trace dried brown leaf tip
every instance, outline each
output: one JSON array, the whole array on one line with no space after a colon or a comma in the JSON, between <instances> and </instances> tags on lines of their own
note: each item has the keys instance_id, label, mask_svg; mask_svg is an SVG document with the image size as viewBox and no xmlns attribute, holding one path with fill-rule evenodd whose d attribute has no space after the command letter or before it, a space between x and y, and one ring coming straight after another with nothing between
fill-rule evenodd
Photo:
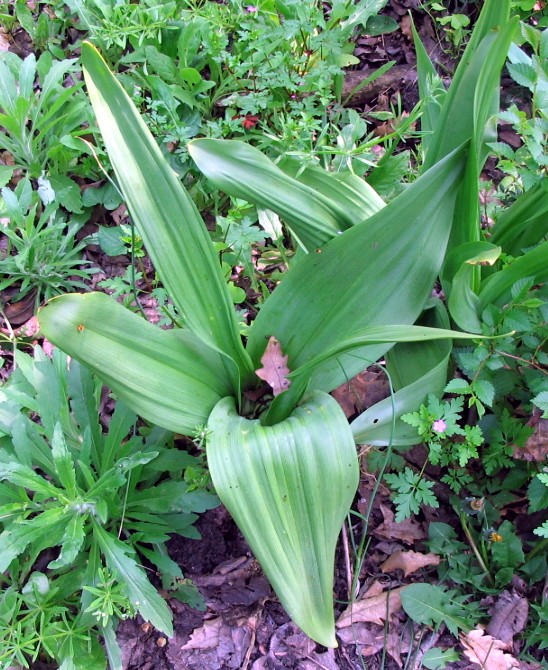
<instances>
[{"instance_id":1,"label":"dried brown leaf tip","mask_svg":"<svg viewBox=\"0 0 548 670\"><path fill-rule=\"evenodd\" d=\"M265 381L271 386L274 396L278 395L289 388L291 382L287 377L290 371L287 365L288 356L283 354L280 343L275 337L271 336L261 360L263 367L256 370L257 376Z\"/></svg>"}]
</instances>

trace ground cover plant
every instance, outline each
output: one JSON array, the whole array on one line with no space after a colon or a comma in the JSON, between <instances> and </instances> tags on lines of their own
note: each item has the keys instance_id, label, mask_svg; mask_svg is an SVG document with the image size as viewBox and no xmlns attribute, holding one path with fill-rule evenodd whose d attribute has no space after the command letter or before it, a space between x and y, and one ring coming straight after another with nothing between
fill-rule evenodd
<instances>
[{"instance_id":1,"label":"ground cover plant","mask_svg":"<svg viewBox=\"0 0 548 670\"><path fill-rule=\"evenodd\" d=\"M149 573L142 565L143 559L154 565L164 590L199 607L200 596L164 548L170 533L200 537L192 525L197 513L217 505L216 498L184 475L199 466L199 460L174 448L172 432L161 429L138 430L134 413L118 402L105 432L100 423L101 383L87 370L57 351L51 360L37 347L33 357L20 352L10 384L1 390L0 517L2 555L0 565L4 583L1 596L0 667L35 660L46 653L64 668L104 667L106 657L98 640L103 642L112 667L120 665L120 652L116 644L115 631L118 621L139 612L159 630L172 636L171 611L149 579ZM40 416L40 425L32 420L32 414Z\"/></svg>"},{"instance_id":2,"label":"ground cover plant","mask_svg":"<svg viewBox=\"0 0 548 670\"><path fill-rule=\"evenodd\" d=\"M451 42L462 61L447 92L415 29L421 101L409 119L384 142L387 160L373 170L375 143L357 113L334 107L321 117L321 107L338 98L327 78L324 98L311 90L292 98L290 82L284 90L264 84L275 81L260 38L266 30L285 36L309 23L303 35L296 32L292 49L345 37L342 27L356 11L352 3L340 3L332 16L288 2L286 12L201 2L184 20L194 19L213 40L212 24L242 37L240 45L226 44L214 76L213 49L198 51L176 19L176 2L158 8L148 25L137 5L90 3L79 14L116 69L123 88L138 106L162 153L99 57L88 44L83 47L88 90L109 155L96 134L92 151L88 144L68 141L76 153L63 168L73 184L81 184L82 164L95 152L107 171L111 162L135 226L101 227L83 245L97 242L114 256L129 249L133 260L124 277L100 282L116 294L126 293L124 305L144 312L136 284L154 286L154 296L166 306L165 323L178 325L173 331L148 326L145 321L100 294L54 299L40 314L41 327L52 340L94 369L121 399L146 419L197 438L206 451L216 488L243 531L288 612L310 636L332 646L334 544L358 483L355 442L366 445L359 495L367 470L379 478L369 505L351 513L346 525L354 543L355 566L348 555L348 599L353 600L376 552L364 547L378 531L379 497L384 516L389 493L396 515L394 533L411 533L412 524L428 525L428 537L417 548L431 553L395 551L381 572L412 575L422 560L425 567L438 565L439 584L425 584L423 577L402 591L400 602L411 623L430 631L428 644L415 646L402 633L408 663L460 668L453 637L459 635L465 656L471 663L488 668L540 659L547 624L543 582L546 570L546 450L541 436L546 406L545 37L541 29L508 20L511 3L487 2L464 51L468 35ZM8 623L6 634L23 665L39 653L67 664L71 643L101 656L94 639L103 636L112 668L123 665L113 639L118 621L138 611L124 573L149 560L162 574L162 588L178 587L180 599L192 602L192 592L182 588L179 566L152 553L141 527L116 546L127 556L114 570L106 559L88 584L69 593L54 565L20 573L14 558L6 575L5 619L17 612L17 631ZM68 216L66 202L85 209L72 230L76 233L96 202L112 210L121 202L114 187L88 188L81 195L61 179L30 175L31 181L11 182L34 240L30 207L46 212L39 220L49 230L48 212L58 213L58 231ZM352 376L383 355L392 395L348 421L327 391L340 385L351 387ZM507 71L535 101L526 116L516 105L501 117L523 138L524 148L511 153L494 134L499 75L509 52ZM337 622L339 644L398 614L391 594L364 595L363 591ZM417 145L410 185L380 190L393 198L388 204L358 176L372 169L371 184L385 184L393 149L421 113L421 144ZM3 437L10 491L21 465L31 467L28 480L52 490L59 473L24 462ZM321 94L323 73L340 74L339 66L323 62L323 46L302 64L296 51L287 65L309 75ZM485 607L495 599L493 619L508 597L513 613L529 604L509 634L490 622L485 632L471 630L490 616ZM215 205L217 230L208 233L167 165L174 167L200 206L207 201ZM482 190L480 179L488 154L499 156L499 168L508 172L495 191ZM85 547L103 531L117 535L103 518L84 509ZM170 636L168 610L153 597L155 612L141 606L140 615ZM78 283L76 272L41 286L36 302ZM25 486L27 497L55 508L55 496ZM28 291L12 267L18 257L13 246L6 281ZM288 273L259 270L270 262L290 267ZM226 108L212 103L227 81ZM314 564L321 585L316 590L306 581ZM358 3L368 25L375 3ZM43 513L33 509L24 524L40 524ZM34 410L33 432L49 424ZM123 529L145 521L124 513ZM380 663L396 651L388 636ZM318 492L316 480L331 480L332 490ZM410 277L421 277L405 294L401 288ZM89 143L94 133L92 115L84 132ZM131 476L121 486L151 484ZM246 315L251 301L258 314L252 323ZM351 276L338 276L342 256ZM211 138L237 136L248 144ZM434 299L429 296L436 277L441 278ZM86 612L89 597L100 617ZM67 184L72 197L58 202ZM265 517L277 533L265 533ZM130 27L116 37L116 24ZM173 203L178 203L179 219L173 220ZM210 139L186 141L198 133Z\"/></svg>"}]
</instances>

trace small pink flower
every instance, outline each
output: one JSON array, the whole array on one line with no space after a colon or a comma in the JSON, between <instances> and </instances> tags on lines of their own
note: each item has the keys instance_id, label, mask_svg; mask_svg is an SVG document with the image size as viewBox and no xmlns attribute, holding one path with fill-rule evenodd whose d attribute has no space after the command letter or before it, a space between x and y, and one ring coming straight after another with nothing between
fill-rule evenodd
<instances>
[{"instance_id":1,"label":"small pink flower","mask_svg":"<svg viewBox=\"0 0 548 670\"><path fill-rule=\"evenodd\" d=\"M447 425L445 421L441 419L440 419L433 422L432 429L435 432L440 434L445 432L447 428Z\"/></svg>"},{"instance_id":2,"label":"small pink flower","mask_svg":"<svg viewBox=\"0 0 548 670\"><path fill-rule=\"evenodd\" d=\"M257 7L259 6L249 5L245 7L246 12L250 13L254 13L258 12L259 8Z\"/></svg>"}]
</instances>

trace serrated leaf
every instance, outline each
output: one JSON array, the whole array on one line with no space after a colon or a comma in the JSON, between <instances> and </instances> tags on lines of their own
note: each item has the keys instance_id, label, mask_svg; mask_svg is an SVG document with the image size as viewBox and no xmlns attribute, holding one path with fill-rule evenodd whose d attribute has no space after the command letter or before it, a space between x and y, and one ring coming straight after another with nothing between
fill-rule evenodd
<instances>
[{"instance_id":1,"label":"serrated leaf","mask_svg":"<svg viewBox=\"0 0 548 670\"><path fill-rule=\"evenodd\" d=\"M457 635L459 629L465 629L469 627L469 622L463 617L461 612L462 608L448 598L443 588L431 584L417 583L406 587L402 593L402 605L406 613L417 623L428 625L438 628L443 622L453 634Z\"/></svg>"},{"instance_id":2,"label":"serrated leaf","mask_svg":"<svg viewBox=\"0 0 548 670\"><path fill-rule=\"evenodd\" d=\"M533 398L531 402L542 410L543 414L542 413L542 418L548 418L548 391L545 391L538 394Z\"/></svg>"},{"instance_id":3,"label":"serrated leaf","mask_svg":"<svg viewBox=\"0 0 548 670\"><path fill-rule=\"evenodd\" d=\"M445 650L437 647L433 647L426 652L422 658L422 665L430 670L436 670L445 668L448 663L459 661L459 655L454 648Z\"/></svg>"},{"instance_id":4,"label":"serrated leaf","mask_svg":"<svg viewBox=\"0 0 548 670\"><path fill-rule=\"evenodd\" d=\"M67 448L61 425L58 422L55 427L51 442L52 456L57 476L59 481L66 491L69 497L75 497L76 493L76 475L73 461Z\"/></svg>"},{"instance_id":5,"label":"serrated leaf","mask_svg":"<svg viewBox=\"0 0 548 670\"><path fill-rule=\"evenodd\" d=\"M59 556L56 560L52 561L48 564L48 569L52 570L70 565L76 558L80 552L86 536L84 528L86 520L86 515L74 513L67 525L65 532L61 541L61 551Z\"/></svg>"},{"instance_id":6,"label":"serrated leaf","mask_svg":"<svg viewBox=\"0 0 548 670\"><path fill-rule=\"evenodd\" d=\"M7 570L11 562L21 554L22 554L30 543L39 543L42 549L54 546L59 543L64 531L64 510L60 508L55 508L43 512L30 521L21 522L17 525L12 525L0 535L0 572Z\"/></svg>"},{"instance_id":7,"label":"serrated leaf","mask_svg":"<svg viewBox=\"0 0 548 670\"><path fill-rule=\"evenodd\" d=\"M526 63L508 63L507 68L510 75L520 86L523 86L533 91L537 81L537 74L534 68L530 65Z\"/></svg>"},{"instance_id":8,"label":"serrated leaf","mask_svg":"<svg viewBox=\"0 0 548 670\"><path fill-rule=\"evenodd\" d=\"M456 378L451 380L446 386L443 392L449 393L460 394L465 395L471 393L471 388L469 383L465 380Z\"/></svg>"},{"instance_id":9,"label":"serrated leaf","mask_svg":"<svg viewBox=\"0 0 548 670\"><path fill-rule=\"evenodd\" d=\"M472 383L472 388L474 393L481 402L486 405L490 407L492 406L495 394L495 388L493 384L488 380L479 378Z\"/></svg>"},{"instance_id":10,"label":"serrated leaf","mask_svg":"<svg viewBox=\"0 0 548 670\"><path fill-rule=\"evenodd\" d=\"M155 628L168 636L173 636L172 615L166 603L149 581L145 572L137 563L133 557L133 553L130 547L117 539L94 522L94 533L109 569L113 572L124 585L129 599L133 605L145 620L150 622Z\"/></svg>"}]
</instances>

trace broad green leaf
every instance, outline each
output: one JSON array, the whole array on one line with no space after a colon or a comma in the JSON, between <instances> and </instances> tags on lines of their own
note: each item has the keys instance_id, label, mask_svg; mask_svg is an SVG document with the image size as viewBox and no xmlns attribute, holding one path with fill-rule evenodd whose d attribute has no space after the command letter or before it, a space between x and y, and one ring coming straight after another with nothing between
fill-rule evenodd
<instances>
[{"instance_id":1,"label":"broad green leaf","mask_svg":"<svg viewBox=\"0 0 548 670\"><path fill-rule=\"evenodd\" d=\"M169 636L173 635L172 615L165 601L148 580L145 570L137 564L134 558L134 553L130 547L113 536L101 527L98 523L94 522L93 527L93 532L109 569L113 572L124 585L129 599L133 605L145 620L149 622L158 630Z\"/></svg>"},{"instance_id":2,"label":"broad green leaf","mask_svg":"<svg viewBox=\"0 0 548 670\"><path fill-rule=\"evenodd\" d=\"M430 670L436 670L446 668L447 664L459 661L459 653L454 649L443 650L443 648L433 647L426 652L422 658L422 665Z\"/></svg>"},{"instance_id":3,"label":"broad green leaf","mask_svg":"<svg viewBox=\"0 0 548 670\"><path fill-rule=\"evenodd\" d=\"M444 588L432 584L416 583L406 587L402 592L401 597L403 608L410 618L417 623L433 626L438 628L443 622L453 634L457 635L459 629L464 630L472 627L466 617L462 606L450 599Z\"/></svg>"},{"instance_id":4,"label":"broad green leaf","mask_svg":"<svg viewBox=\"0 0 548 670\"><path fill-rule=\"evenodd\" d=\"M433 340L453 338L464 339L477 339L483 336L454 330L411 325L394 325L390 326L365 328L356 335L343 340L333 347L287 375L289 379L296 379L313 374L314 368L318 367L325 361L366 345L384 343L408 343L415 342L420 343Z\"/></svg>"},{"instance_id":5,"label":"broad green leaf","mask_svg":"<svg viewBox=\"0 0 548 670\"><path fill-rule=\"evenodd\" d=\"M325 646L336 647L333 608L333 585L334 555L338 536L344 519L350 508L358 482L358 462L353 438L345 416L337 402L330 396L317 392L296 409L288 419L271 427L263 427L258 420L249 420L237 415L233 398L222 399L212 412L208 426L207 459L216 491L242 531L286 610L307 635Z\"/></svg>"},{"instance_id":6,"label":"broad green leaf","mask_svg":"<svg viewBox=\"0 0 548 670\"><path fill-rule=\"evenodd\" d=\"M502 247L505 253L517 256L525 249L539 242L548 232L548 180L543 180L532 188L519 196L510 207L506 208L497 218L490 241Z\"/></svg>"},{"instance_id":7,"label":"broad green leaf","mask_svg":"<svg viewBox=\"0 0 548 670\"><path fill-rule=\"evenodd\" d=\"M451 225L456 188L463 167L463 152L459 151L442 161L412 184L400 195L375 215L331 240L316 253L311 253L292 267L284 280L265 303L252 326L247 347L257 367L270 336L276 337L289 357L289 368L294 370L333 349L363 329L414 323L428 299L443 259ZM392 344L374 344L356 349L326 361L316 368L311 380L311 387L329 391L375 361L389 349Z\"/></svg>"},{"instance_id":8,"label":"broad green leaf","mask_svg":"<svg viewBox=\"0 0 548 670\"><path fill-rule=\"evenodd\" d=\"M300 182L312 188L317 192L323 194L328 194L329 199L340 206L345 211L345 219L351 225L357 224L368 218L385 206L384 201L365 180L350 172L329 172L319 167L313 166L303 166L300 161L290 158L283 158L277 164L283 172Z\"/></svg>"},{"instance_id":9,"label":"broad green leaf","mask_svg":"<svg viewBox=\"0 0 548 670\"><path fill-rule=\"evenodd\" d=\"M148 323L122 306L105 294L89 293L62 296L53 300L40 310L38 317L42 333L53 343L63 348L68 354L91 368L134 412L163 427L186 434L193 434L197 425L203 425L217 401L232 391L218 353L210 349L187 330L162 330Z\"/></svg>"},{"instance_id":10,"label":"broad green leaf","mask_svg":"<svg viewBox=\"0 0 548 670\"><path fill-rule=\"evenodd\" d=\"M270 209L279 214L295 236L307 250L311 251L359 221L353 220L352 211L348 211L345 200L340 203L325 189L321 192L285 173L257 149L242 142L210 139L198 139L189 143L188 148L190 154L203 174L217 187L232 196L249 201L264 209ZM346 198L356 198L356 189L352 185L346 187L338 180L334 193L344 192ZM381 204L372 197L372 208ZM365 213L360 219L367 218Z\"/></svg>"},{"instance_id":11,"label":"broad green leaf","mask_svg":"<svg viewBox=\"0 0 548 670\"><path fill-rule=\"evenodd\" d=\"M252 371L240 337L233 307L220 266L208 233L194 204L161 153L159 148L130 99L109 70L106 64L94 47L85 42L82 46L82 60L87 88L110 159L129 210L162 282L190 329L208 345L227 355L236 365L244 381L252 377ZM233 379L234 390L238 391L238 380Z\"/></svg>"},{"instance_id":12,"label":"broad green leaf","mask_svg":"<svg viewBox=\"0 0 548 670\"><path fill-rule=\"evenodd\" d=\"M512 286L518 281L525 278L533 278L537 282L544 282L548 280L548 241L545 241L530 251L522 255L504 268L490 276L482 283L479 294L480 301L479 308L482 312L489 304L500 304L509 298Z\"/></svg>"}]
</instances>

